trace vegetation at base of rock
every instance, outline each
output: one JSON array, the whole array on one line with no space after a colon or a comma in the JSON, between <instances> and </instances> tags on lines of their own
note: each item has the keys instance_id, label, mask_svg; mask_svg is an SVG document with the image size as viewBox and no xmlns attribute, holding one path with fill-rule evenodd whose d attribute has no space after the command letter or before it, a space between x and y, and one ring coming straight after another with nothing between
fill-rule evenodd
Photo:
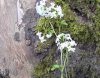
<instances>
[{"instance_id":1,"label":"vegetation at base of rock","mask_svg":"<svg viewBox=\"0 0 100 78\"><path fill-rule=\"evenodd\" d=\"M45 45L43 42L43 44L40 42L39 41L36 49L35 48L35 53L40 54L38 53L42 54L40 53L46 53L44 52L49 53L47 52L49 48L53 46L54 42L54 39L52 38L50 39L48 39L45 43Z\"/></svg>"},{"instance_id":2,"label":"vegetation at base of rock","mask_svg":"<svg viewBox=\"0 0 100 78\"><path fill-rule=\"evenodd\" d=\"M50 68L51 66L54 62L53 60L56 49L56 47L53 48L48 50L48 55L45 56L36 67L34 71L33 72L34 76L35 74L35 78L46 78L54 76L53 75L50 69L52 68Z\"/></svg>"},{"instance_id":3,"label":"vegetation at base of rock","mask_svg":"<svg viewBox=\"0 0 100 78\"><path fill-rule=\"evenodd\" d=\"M65 16L64 18L61 18L65 20L60 22L65 22L65 23L60 31L70 33L74 39L78 42L80 42L78 43L83 45L81 46L85 51L86 49L85 53L81 54L80 55L82 59L89 58L87 57L91 54L86 48L92 49L89 51L93 51L93 54L91 55L100 56L100 0L55 0L56 4L57 4L61 5ZM55 58L51 56L53 55L51 54L55 54L56 50L52 50L52 51L49 50L48 54L45 56L35 69L34 74L38 78L46 78L51 77L49 76L54 74L50 74L51 72L49 70L51 66L54 62L53 59ZM83 73L84 73L84 77L87 76L89 78L98 78L98 76L94 71L94 69L92 69L91 65L88 64L83 66L80 63L79 67L78 67L74 67L77 69L72 68L69 69L69 74L71 78L75 78L77 74L76 72L82 71L80 72ZM42 31L44 32L48 32L49 30L48 31L44 31L43 27L42 26L45 20L44 18L41 18L38 22L37 24L41 26L38 26L38 29L36 25L36 30ZM37 46L37 52L44 52L43 47L45 45L41 44L42 45L39 44L38 48ZM57 25L57 23L56 23L58 19L54 22L52 18L52 21L55 26L56 31L58 30ZM52 42L46 44L49 45L44 48L46 48L50 47L51 44L52 46ZM48 28L49 26L48 21L46 21L46 24ZM88 66L87 68L84 66L87 66L88 65L91 67L90 70ZM99 64L99 63L97 60L95 64ZM81 70L80 70L81 67L83 69ZM77 68L78 68L80 69L78 70ZM87 69L87 74L86 72ZM48 76L45 75L50 75ZM82 21L79 21L80 20Z\"/></svg>"}]
</instances>

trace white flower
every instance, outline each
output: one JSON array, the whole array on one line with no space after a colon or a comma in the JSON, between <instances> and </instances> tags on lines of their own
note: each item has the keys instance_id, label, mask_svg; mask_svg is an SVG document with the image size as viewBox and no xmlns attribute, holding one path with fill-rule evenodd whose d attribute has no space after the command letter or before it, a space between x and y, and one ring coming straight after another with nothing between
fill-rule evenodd
<instances>
[{"instance_id":1,"label":"white flower","mask_svg":"<svg viewBox=\"0 0 100 78\"><path fill-rule=\"evenodd\" d=\"M36 35L38 36L40 41L43 43L45 41L47 40L43 38L45 37L43 35L42 37L42 32L38 32Z\"/></svg>"},{"instance_id":2,"label":"white flower","mask_svg":"<svg viewBox=\"0 0 100 78\"><path fill-rule=\"evenodd\" d=\"M39 3L36 3L36 10L38 14L44 17L57 18L59 15L61 19L62 16L63 18L63 14L62 11L61 6L55 6L55 3L53 2L51 2L49 7L46 6L46 1L48 0L41 0L39 5Z\"/></svg>"},{"instance_id":3,"label":"white flower","mask_svg":"<svg viewBox=\"0 0 100 78\"><path fill-rule=\"evenodd\" d=\"M38 14L42 15L43 11L42 13L41 6L37 6L40 4L36 3L36 10Z\"/></svg>"},{"instance_id":4,"label":"white flower","mask_svg":"<svg viewBox=\"0 0 100 78\"><path fill-rule=\"evenodd\" d=\"M64 16L62 12L62 10L61 6L58 6L55 8L57 12L60 17L60 18Z\"/></svg>"},{"instance_id":5,"label":"white flower","mask_svg":"<svg viewBox=\"0 0 100 78\"><path fill-rule=\"evenodd\" d=\"M44 36L43 36L39 37L39 38L41 42L42 43L46 41L46 39L44 39Z\"/></svg>"},{"instance_id":6,"label":"white flower","mask_svg":"<svg viewBox=\"0 0 100 78\"><path fill-rule=\"evenodd\" d=\"M69 47L68 46L68 51L71 52L75 52L75 48Z\"/></svg>"},{"instance_id":7,"label":"white flower","mask_svg":"<svg viewBox=\"0 0 100 78\"><path fill-rule=\"evenodd\" d=\"M76 46L77 45L74 40L71 40L70 45L72 46Z\"/></svg>"},{"instance_id":8,"label":"white flower","mask_svg":"<svg viewBox=\"0 0 100 78\"><path fill-rule=\"evenodd\" d=\"M41 37L42 33L43 32L38 32L36 35L39 37Z\"/></svg>"},{"instance_id":9,"label":"white flower","mask_svg":"<svg viewBox=\"0 0 100 78\"><path fill-rule=\"evenodd\" d=\"M47 0L41 0L39 5L38 1L36 4L36 7L35 7L38 14L42 16L43 16L45 9L46 2L45 4L45 1Z\"/></svg>"},{"instance_id":10,"label":"white flower","mask_svg":"<svg viewBox=\"0 0 100 78\"><path fill-rule=\"evenodd\" d=\"M73 41L70 35L71 34L66 34L62 33L58 35L56 39L56 43L58 47L59 50L61 51L66 48L67 48L69 52L75 52L75 46L77 45L74 40ZM63 37L63 42L62 40Z\"/></svg>"},{"instance_id":11,"label":"white flower","mask_svg":"<svg viewBox=\"0 0 100 78\"><path fill-rule=\"evenodd\" d=\"M64 37L64 33L62 33L58 35L55 42L57 43L57 46L59 42L60 44L60 40L63 35Z\"/></svg>"},{"instance_id":12,"label":"white flower","mask_svg":"<svg viewBox=\"0 0 100 78\"><path fill-rule=\"evenodd\" d=\"M66 46L66 43L61 43L58 48L62 51Z\"/></svg>"},{"instance_id":13,"label":"white flower","mask_svg":"<svg viewBox=\"0 0 100 78\"><path fill-rule=\"evenodd\" d=\"M49 3L51 4L51 8L54 8L55 4L54 2Z\"/></svg>"},{"instance_id":14,"label":"white flower","mask_svg":"<svg viewBox=\"0 0 100 78\"><path fill-rule=\"evenodd\" d=\"M62 33L58 35L57 38L60 39L62 39L60 38L66 34Z\"/></svg>"},{"instance_id":15,"label":"white flower","mask_svg":"<svg viewBox=\"0 0 100 78\"><path fill-rule=\"evenodd\" d=\"M47 34L46 37L49 38L53 35L50 33L51 34Z\"/></svg>"},{"instance_id":16,"label":"white flower","mask_svg":"<svg viewBox=\"0 0 100 78\"><path fill-rule=\"evenodd\" d=\"M43 0L41 0L40 3L43 7L46 3L45 4L46 0L41 1Z\"/></svg>"},{"instance_id":17,"label":"white flower","mask_svg":"<svg viewBox=\"0 0 100 78\"><path fill-rule=\"evenodd\" d=\"M49 17L53 18L57 18L57 15L55 11L50 14L51 16Z\"/></svg>"},{"instance_id":18,"label":"white flower","mask_svg":"<svg viewBox=\"0 0 100 78\"><path fill-rule=\"evenodd\" d=\"M66 34L65 37L67 40L72 40L70 34Z\"/></svg>"}]
</instances>

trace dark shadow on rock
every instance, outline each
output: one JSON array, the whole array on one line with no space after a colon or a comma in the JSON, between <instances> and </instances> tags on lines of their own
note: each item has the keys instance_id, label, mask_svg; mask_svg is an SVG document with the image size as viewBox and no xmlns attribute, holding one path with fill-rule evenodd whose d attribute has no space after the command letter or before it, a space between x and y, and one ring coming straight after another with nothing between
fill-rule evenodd
<instances>
[{"instance_id":1,"label":"dark shadow on rock","mask_svg":"<svg viewBox=\"0 0 100 78\"><path fill-rule=\"evenodd\" d=\"M24 31L25 31L25 40L26 40L26 44L29 47L30 50L29 51L28 53L30 54L30 57L29 57L30 60L28 61L33 64L34 61L35 61L35 59L32 58L36 56L34 55L34 48L36 48L37 47L37 40L38 40L37 36L35 35L35 30L34 30L34 27L35 27L37 20L39 18L39 15L36 13L36 10L32 8L27 10L25 13L22 20L23 20L23 23L26 26L24 27ZM36 60L37 60L37 59Z\"/></svg>"},{"instance_id":2,"label":"dark shadow on rock","mask_svg":"<svg viewBox=\"0 0 100 78\"><path fill-rule=\"evenodd\" d=\"M10 78L9 74L9 70L7 69L6 69L3 71L0 70L0 78Z\"/></svg>"},{"instance_id":3,"label":"dark shadow on rock","mask_svg":"<svg viewBox=\"0 0 100 78\"><path fill-rule=\"evenodd\" d=\"M23 22L25 25L25 29L24 27L25 33L25 39L28 40L32 40L30 41L34 42L36 38L35 39L34 30L33 28L36 24L36 22L39 17L39 15L37 15L35 10L33 9L28 9L25 14L23 18Z\"/></svg>"},{"instance_id":4,"label":"dark shadow on rock","mask_svg":"<svg viewBox=\"0 0 100 78\"><path fill-rule=\"evenodd\" d=\"M20 40L20 36L19 32L15 32L14 36L14 40L19 42Z\"/></svg>"}]
</instances>

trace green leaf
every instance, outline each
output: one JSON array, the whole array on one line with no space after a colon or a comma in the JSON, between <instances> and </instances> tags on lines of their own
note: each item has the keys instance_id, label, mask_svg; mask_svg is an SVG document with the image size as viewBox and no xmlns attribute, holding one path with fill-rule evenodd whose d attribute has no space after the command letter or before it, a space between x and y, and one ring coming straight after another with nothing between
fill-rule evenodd
<instances>
[{"instance_id":1,"label":"green leaf","mask_svg":"<svg viewBox=\"0 0 100 78\"><path fill-rule=\"evenodd\" d=\"M100 0L97 0L97 2L100 2Z\"/></svg>"},{"instance_id":2,"label":"green leaf","mask_svg":"<svg viewBox=\"0 0 100 78\"><path fill-rule=\"evenodd\" d=\"M56 64L52 66L51 71L53 71L57 69L60 69L61 66L57 64Z\"/></svg>"},{"instance_id":3,"label":"green leaf","mask_svg":"<svg viewBox=\"0 0 100 78\"><path fill-rule=\"evenodd\" d=\"M68 25L65 20L62 20L61 22L61 26L62 25L68 26Z\"/></svg>"}]
</instances>

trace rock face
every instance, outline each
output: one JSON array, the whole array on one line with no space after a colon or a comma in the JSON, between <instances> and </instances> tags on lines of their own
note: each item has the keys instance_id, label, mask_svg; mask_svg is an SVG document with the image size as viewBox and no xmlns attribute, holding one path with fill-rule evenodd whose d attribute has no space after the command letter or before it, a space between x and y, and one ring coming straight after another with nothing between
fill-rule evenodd
<instances>
[{"instance_id":1,"label":"rock face","mask_svg":"<svg viewBox=\"0 0 100 78\"><path fill-rule=\"evenodd\" d=\"M36 62L33 56L32 55L32 50L31 52L30 47L26 46L25 33L24 29L24 25L25 24L19 25L20 29L19 31L17 23L18 22L17 9L17 0L0 0L0 68L1 70L5 70L5 69L9 70L9 77L12 78L31 78L31 71L33 66ZM34 8L35 4L35 0L20 0L21 6L24 12L24 13L30 8ZM5 78L7 77L3 77L1 78ZM1 73L0 76L2 76ZM23 27L21 26L23 25Z\"/></svg>"}]
</instances>

